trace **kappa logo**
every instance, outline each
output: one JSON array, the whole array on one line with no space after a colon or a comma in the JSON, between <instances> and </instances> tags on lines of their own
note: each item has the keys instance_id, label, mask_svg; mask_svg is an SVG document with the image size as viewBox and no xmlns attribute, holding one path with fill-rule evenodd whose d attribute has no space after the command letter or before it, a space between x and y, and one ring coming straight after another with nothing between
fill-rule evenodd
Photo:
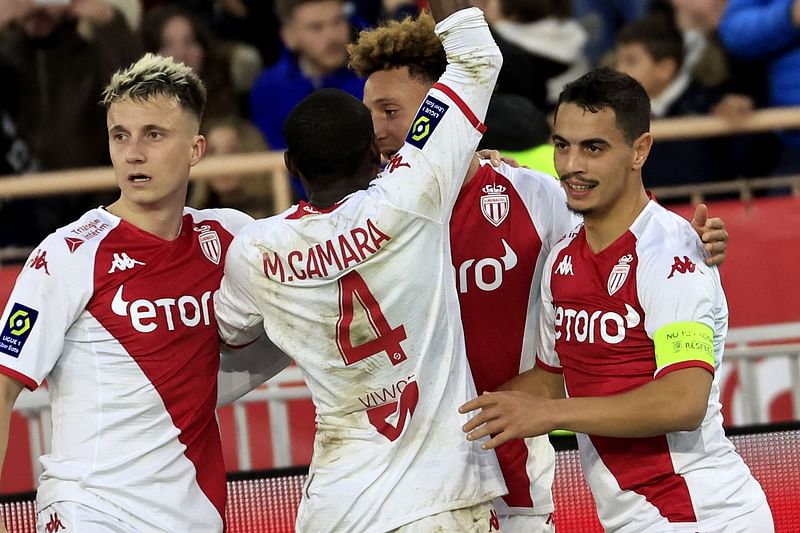
<instances>
[{"instance_id":1,"label":"kappa logo","mask_svg":"<svg viewBox=\"0 0 800 533\"><path fill-rule=\"evenodd\" d=\"M212 229L210 225L205 225L205 224L199 227L195 227L194 231L200 233L198 238L201 250L207 259L217 265L218 265L222 257L222 246L217 232Z\"/></svg>"},{"instance_id":2,"label":"kappa logo","mask_svg":"<svg viewBox=\"0 0 800 533\"><path fill-rule=\"evenodd\" d=\"M399 168L404 167L411 168L411 165L408 163L403 161L401 154L395 154L389 161L387 165L387 169L390 174Z\"/></svg>"},{"instance_id":3,"label":"kappa logo","mask_svg":"<svg viewBox=\"0 0 800 533\"><path fill-rule=\"evenodd\" d=\"M609 296L615 294L624 284L630 272L630 265L633 260L632 254L626 254L619 259L617 264L612 269L607 282L607 288Z\"/></svg>"},{"instance_id":4,"label":"kappa logo","mask_svg":"<svg viewBox=\"0 0 800 533\"><path fill-rule=\"evenodd\" d=\"M490 184L483 187L484 194L480 199L481 211L486 220L497 228L507 217L510 209L509 195L504 194L507 188L501 185Z\"/></svg>"},{"instance_id":5,"label":"kappa logo","mask_svg":"<svg viewBox=\"0 0 800 533\"><path fill-rule=\"evenodd\" d=\"M65 237L65 242L70 252L70 253L74 253L85 241L83 239L72 237Z\"/></svg>"},{"instance_id":6,"label":"kappa logo","mask_svg":"<svg viewBox=\"0 0 800 533\"><path fill-rule=\"evenodd\" d=\"M43 268L46 274L50 275L48 268L48 263L46 259L46 250L37 249L36 254L31 260L28 264L28 267L38 270Z\"/></svg>"},{"instance_id":7,"label":"kappa logo","mask_svg":"<svg viewBox=\"0 0 800 533\"><path fill-rule=\"evenodd\" d=\"M56 533L59 531L67 529L63 524L57 513L51 513L49 522L45 526L47 533Z\"/></svg>"},{"instance_id":8,"label":"kappa logo","mask_svg":"<svg viewBox=\"0 0 800 533\"><path fill-rule=\"evenodd\" d=\"M495 509L491 509L490 512L489 523L489 527L488 532L496 531L500 531L500 521L497 513Z\"/></svg>"},{"instance_id":9,"label":"kappa logo","mask_svg":"<svg viewBox=\"0 0 800 533\"><path fill-rule=\"evenodd\" d=\"M570 255L565 255L554 271L555 274L566 275L574 275L572 263L572 259Z\"/></svg>"},{"instance_id":10,"label":"kappa logo","mask_svg":"<svg viewBox=\"0 0 800 533\"><path fill-rule=\"evenodd\" d=\"M114 253L112 262L108 275L117 271L122 271L133 268L138 265L143 265L144 267L145 263L136 260L130 257L124 251L122 254Z\"/></svg>"},{"instance_id":11,"label":"kappa logo","mask_svg":"<svg viewBox=\"0 0 800 533\"><path fill-rule=\"evenodd\" d=\"M696 266L687 256L683 256L683 260L675 255L673 265L672 265L670 273L667 278L668 279L672 278L676 272L682 274L688 273L692 273L696 270Z\"/></svg>"}]
</instances>

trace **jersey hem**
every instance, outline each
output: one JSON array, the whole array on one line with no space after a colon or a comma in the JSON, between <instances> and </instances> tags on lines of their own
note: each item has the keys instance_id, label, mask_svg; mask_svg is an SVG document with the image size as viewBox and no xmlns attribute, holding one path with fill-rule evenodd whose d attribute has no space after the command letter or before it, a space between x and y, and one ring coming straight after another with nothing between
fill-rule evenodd
<instances>
[{"instance_id":1,"label":"jersey hem","mask_svg":"<svg viewBox=\"0 0 800 533\"><path fill-rule=\"evenodd\" d=\"M551 366L544 362L537 356L535 362L535 366L540 368L548 372L558 374L563 374L563 368L559 367Z\"/></svg>"},{"instance_id":2,"label":"jersey hem","mask_svg":"<svg viewBox=\"0 0 800 533\"><path fill-rule=\"evenodd\" d=\"M0 373L19 382L29 390L34 391L40 386L36 381L21 373L5 366L0 365Z\"/></svg>"}]
</instances>

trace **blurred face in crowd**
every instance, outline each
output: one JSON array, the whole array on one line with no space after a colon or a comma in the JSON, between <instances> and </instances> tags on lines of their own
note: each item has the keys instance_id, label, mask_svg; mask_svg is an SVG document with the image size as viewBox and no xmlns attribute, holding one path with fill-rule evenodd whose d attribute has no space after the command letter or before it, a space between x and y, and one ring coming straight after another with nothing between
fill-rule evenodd
<instances>
[{"instance_id":1,"label":"blurred face in crowd","mask_svg":"<svg viewBox=\"0 0 800 533\"><path fill-rule=\"evenodd\" d=\"M239 147L239 135L237 131L233 126L224 125L211 128L206 135L209 155L227 155L240 152ZM208 179L209 188L220 194L225 194L240 190L242 187L242 177L234 175L218 175Z\"/></svg>"},{"instance_id":2,"label":"blurred face in crowd","mask_svg":"<svg viewBox=\"0 0 800 533\"><path fill-rule=\"evenodd\" d=\"M173 16L163 25L161 36L161 45L158 51L160 55L173 58L187 65L198 75L202 73L202 67L204 59L204 51L195 34L189 20L182 16Z\"/></svg>"},{"instance_id":3,"label":"blurred face in crowd","mask_svg":"<svg viewBox=\"0 0 800 533\"><path fill-rule=\"evenodd\" d=\"M555 166L568 199L568 208L587 217L607 215L624 198L640 188L640 171L648 154L652 141L649 133L644 133L631 144L626 141L624 133L616 124L616 113L609 107L593 113L574 103L561 103L556 112L553 139L555 147Z\"/></svg>"},{"instance_id":4,"label":"blurred face in crowd","mask_svg":"<svg viewBox=\"0 0 800 533\"><path fill-rule=\"evenodd\" d=\"M617 48L615 69L630 76L638 81L644 88L651 99L659 96L678 74L677 64L672 58L665 58L657 62L642 43L620 44Z\"/></svg>"},{"instance_id":5,"label":"blurred face in crowd","mask_svg":"<svg viewBox=\"0 0 800 533\"><path fill-rule=\"evenodd\" d=\"M717 27L727 4L727 0L671 0L675 11L676 21L679 28L684 31L695 30L706 32L714 31Z\"/></svg>"},{"instance_id":6,"label":"blurred face in crowd","mask_svg":"<svg viewBox=\"0 0 800 533\"><path fill-rule=\"evenodd\" d=\"M284 42L289 49L296 53L318 74L325 74L345 66L348 57L346 48L350 38L350 27L344 9L343 2L336 0L321 0L301 4L295 8L291 20L282 28L281 33Z\"/></svg>"},{"instance_id":7,"label":"blurred face in crowd","mask_svg":"<svg viewBox=\"0 0 800 533\"><path fill-rule=\"evenodd\" d=\"M410 76L407 66L374 72L369 76L365 84L363 101L371 114L378 147L382 155L388 159L402 147L412 122L431 85L423 82L420 78Z\"/></svg>"},{"instance_id":8,"label":"blurred face in crowd","mask_svg":"<svg viewBox=\"0 0 800 533\"><path fill-rule=\"evenodd\" d=\"M178 204L184 206L190 168L199 162L205 150L205 138L197 133L199 125L197 117L182 108L175 98L165 95L159 95L145 101L134 101L128 98L122 98L112 103L107 111L107 123L110 154L116 179L121 191L121 198L128 203L142 207L153 208Z\"/></svg>"},{"instance_id":9,"label":"blurred face in crowd","mask_svg":"<svg viewBox=\"0 0 800 533\"><path fill-rule=\"evenodd\" d=\"M23 31L29 38L36 39L40 39L48 37L51 33L61 25L66 18L70 8L68 4L37 7L34 8L23 16L19 21L19 25Z\"/></svg>"}]
</instances>

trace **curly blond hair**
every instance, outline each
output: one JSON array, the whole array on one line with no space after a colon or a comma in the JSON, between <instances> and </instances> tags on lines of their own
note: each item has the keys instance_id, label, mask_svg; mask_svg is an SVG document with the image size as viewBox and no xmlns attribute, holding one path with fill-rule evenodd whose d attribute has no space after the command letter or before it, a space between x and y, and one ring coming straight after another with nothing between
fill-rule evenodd
<instances>
[{"instance_id":1,"label":"curly blond hair","mask_svg":"<svg viewBox=\"0 0 800 533\"><path fill-rule=\"evenodd\" d=\"M357 41L347 47L350 57L349 66L360 76L365 78L375 72L398 67L408 67L410 75L432 84L444 73L447 63L445 53L440 41L434 32L435 22L429 14L423 13L416 19L408 17L401 21L389 21L374 29L362 31Z\"/></svg>"}]
</instances>

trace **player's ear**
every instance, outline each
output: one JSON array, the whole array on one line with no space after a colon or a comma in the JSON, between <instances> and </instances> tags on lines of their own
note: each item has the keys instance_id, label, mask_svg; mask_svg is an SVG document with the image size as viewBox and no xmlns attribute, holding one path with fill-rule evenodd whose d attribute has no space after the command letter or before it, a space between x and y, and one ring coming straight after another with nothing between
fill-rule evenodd
<instances>
[{"instance_id":1,"label":"player's ear","mask_svg":"<svg viewBox=\"0 0 800 533\"><path fill-rule=\"evenodd\" d=\"M645 132L636 139L634 140L633 145L634 153L633 164L632 166L634 170L640 170L643 166L648 156L653 143L653 137L649 132Z\"/></svg>"},{"instance_id":2,"label":"player's ear","mask_svg":"<svg viewBox=\"0 0 800 533\"><path fill-rule=\"evenodd\" d=\"M295 164L291 157L291 153L287 150L284 154L284 163L290 175L298 176L299 173Z\"/></svg>"}]
</instances>

